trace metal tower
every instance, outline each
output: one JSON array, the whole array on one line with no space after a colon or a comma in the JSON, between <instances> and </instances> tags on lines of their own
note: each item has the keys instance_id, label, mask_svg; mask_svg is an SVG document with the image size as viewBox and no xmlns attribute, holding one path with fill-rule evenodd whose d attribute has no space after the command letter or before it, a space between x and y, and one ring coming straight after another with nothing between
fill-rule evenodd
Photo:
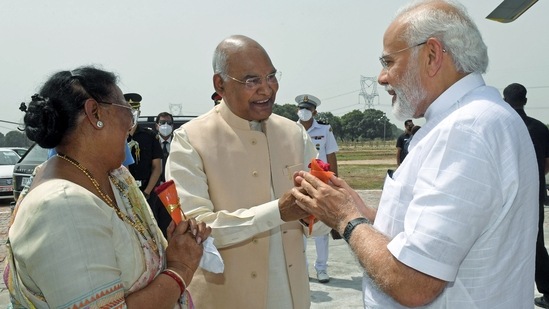
<instances>
[{"instance_id":1,"label":"metal tower","mask_svg":"<svg viewBox=\"0 0 549 309\"><path fill-rule=\"evenodd\" d=\"M377 90L377 76L371 77L366 77L361 75L360 82L361 86L361 90L359 94L359 105L360 103L360 97L363 97L366 105L365 109L370 109L373 105L376 96L379 105L379 96Z\"/></svg>"}]
</instances>

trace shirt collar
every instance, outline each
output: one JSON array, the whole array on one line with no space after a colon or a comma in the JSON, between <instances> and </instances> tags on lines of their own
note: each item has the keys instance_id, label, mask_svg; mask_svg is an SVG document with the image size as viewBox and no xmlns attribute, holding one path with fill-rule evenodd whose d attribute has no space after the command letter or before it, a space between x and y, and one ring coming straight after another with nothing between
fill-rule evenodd
<instances>
[{"instance_id":1,"label":"shirt collar","mask_svg":"<svg viewBox=\"0 0 549 309\"><path fill-rule=\"evenodd\" d=\"M311 130L316 127L320 127L320 124L315 120L317 119L313 118L313 122L311 126L307 131ZM304 124L301 124L300 120L299 119L295 122L302 125Z\"/></svg>"},{"instance_id":2,"label":"shirt collar","mask_svg":"<svg viewBox=\"0 0 549 309\"><path fill-rule=\"evenodd\" d=\"M253 130L251 125L255 126L259 124L260 128L258 131L264 131L263 126L268 122L268 118L265 120L259 122L255 121L249 121L245 119L241 118L232 112L223 100L221 100L220 104L216 105L214 108L215 111L221 115L230 126L240 129L245 130ZM253 125L252 122L257 123Z\"/></svg>"},{"instance_id":3,"label":"shirt collar","mask_svg":"<svg viewBox=\"0 0 549 309\"><path fill-rule=\"evenodd\" d=\"M455 104L468 93L473 90L477 88L486 85L480 73L470 73L464 77L459 80L442 93L427 109L425 116L426 121L435 117L441 113L448 110L451 106Z\"/></svg>"},{"instance_id":4,"label":"shirt collar","mask_svg":"<svg viewBox=\"0 0 549 309\"><path fill-rule=\"evenodd\" d=\"M168 141L166 142L171 143L173 135L174 134L170 134L169 138L165 140L159 133L158 135L158 139L161 145L164 141Z\"/></svg>"}]
</instances>

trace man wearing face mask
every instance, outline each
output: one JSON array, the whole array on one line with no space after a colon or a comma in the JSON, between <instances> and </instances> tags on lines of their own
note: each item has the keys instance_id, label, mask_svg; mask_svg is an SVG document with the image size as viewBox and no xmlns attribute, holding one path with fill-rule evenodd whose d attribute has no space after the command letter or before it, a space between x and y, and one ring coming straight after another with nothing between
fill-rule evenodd
<instances>
[{"instance_id":1,"label":"man wearing face mask","mask_svg":"<svg viewBox=\"0 0 549 309\"><path fill-rule=\"evenodd\" d=\"M160 112L156 118L156 129L158 133L157 139L162 150L162 172L160 176L159 183L160 185L166 181L165 176L165 167L166 161L169 155L171 140L172 142L174 120L172 115L167 112ZM165 208L160 199L156 199L153 212L159 226L165 237L166 235L167 228L171 221L171 217Z\"/></svg>"},{"instance_id":2,"label":"man wearing face mask","mask_svg":"<svg viewBox=\"0 0 549 309\"><path fill-rule=\"evenodd\" d=\"M161 112L156 118L155 123L156 121L156 129L158 133L158 140L162 149L163 156L162 157L162 173L160 177L160 180L162 183L166 181L165 178L165 174L164 170L167 157L168 157L170 148L170 144L172 140L173 124L173 117L170 113L166 112Z\"/></svg>"},{"instance_id":3,"label":"man wearing face mask","mask_svg":"<svg viewBox=\"0 0 549 309\"><path fill-rule=\"evenodd\" d=\"M298 111L297 113L299 118L298 122L305 128L317 150L319 159L330 164L330 170L337 175L337 163L336 152L339 150L331 126L322 122L319 122L313 118L317 113L316 108L322 103L319 99L312 95L304 94L296 97L295 99L298 104ZM317 273L317 278L320 283L325 283L329 282L330 278L327 272L327 266L329 242L329 234L314 237L317 255L314 266ZM342 238L334 230L334 239Z\"/></svg>"}]
</instances>

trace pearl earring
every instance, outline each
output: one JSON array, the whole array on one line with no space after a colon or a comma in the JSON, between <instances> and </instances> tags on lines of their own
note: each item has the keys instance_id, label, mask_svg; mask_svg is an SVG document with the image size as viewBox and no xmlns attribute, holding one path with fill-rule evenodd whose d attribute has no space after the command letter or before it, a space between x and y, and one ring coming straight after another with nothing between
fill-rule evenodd
<instances>
[{"instance_id":1,"label":"pearl earring","mask_svg":"<svg viewBox=\"0 0 549 309\"><path fill-rule=\"evenodd\" d=\"M103 123L102 121L98 120L96 124L98 128L102 128L104 124Z\"/></svg>"}]
</instances>

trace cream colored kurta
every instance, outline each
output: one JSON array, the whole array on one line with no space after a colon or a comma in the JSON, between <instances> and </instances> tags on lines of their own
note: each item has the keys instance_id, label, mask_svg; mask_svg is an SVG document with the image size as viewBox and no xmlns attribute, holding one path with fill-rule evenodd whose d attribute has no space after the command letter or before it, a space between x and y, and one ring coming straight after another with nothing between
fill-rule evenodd
<instances>
[{"instance_id":1,"label":"cream colored kurta","mask_svg":"<svg viewBox=\"0 0 549 309\"><path fill-rule=\"evenodd\" d=\"M124 297L147 286L165 266L165 241L140 191L128 170L123 167L110 173L119 183L112 188L121 212L133 218L139 214L152 233L159 251L154 250L148 242L140 236L131 225L120 220L115 211L98 197L84 188L70 181L59 179L48 180L22 196L15 220L9 231L9 239L13 260L9 260L10 264L8 288L18 302L27 307L34 306L38 308L63 308L98 307L108 303L111 307L124 306ZM117 187L124 189L123 194Z\"/></svg>"},{"instance_id":2,"label":"cream colored kurta","mask_svg":"<svg viewBox=\"0 0 549 309\"><path fill-rule=\"evenodd\" d=\"M251 130L249 122L234 115L223 102L208 113L186 124L174 132L174 139L166 167L167 179L173 179L176 183L182 206L186 214L208 223L213 229L212 234L225 262L225 273L218 275L198 271L190 285L190 289L197 308L267 308L269 286L289 286L268 272L277 254L285 269L278 269L277 275L289 283L290 298L294 308L306 308L310 306L309 286L303 244L303 227L297 222L284 223L280 217L277 200L273 201L272 194L276 199L293 186L293 172L305 169L310 159L316 157L316 152L304 128L287 119L273 114L270 118L262 123L262 132ZM278 250L272 252L276 245L270 244L278 234L283 253ZM315 231L326 233L327 227L322 224L317 224Z\"/></svg>"}]
</instances>

